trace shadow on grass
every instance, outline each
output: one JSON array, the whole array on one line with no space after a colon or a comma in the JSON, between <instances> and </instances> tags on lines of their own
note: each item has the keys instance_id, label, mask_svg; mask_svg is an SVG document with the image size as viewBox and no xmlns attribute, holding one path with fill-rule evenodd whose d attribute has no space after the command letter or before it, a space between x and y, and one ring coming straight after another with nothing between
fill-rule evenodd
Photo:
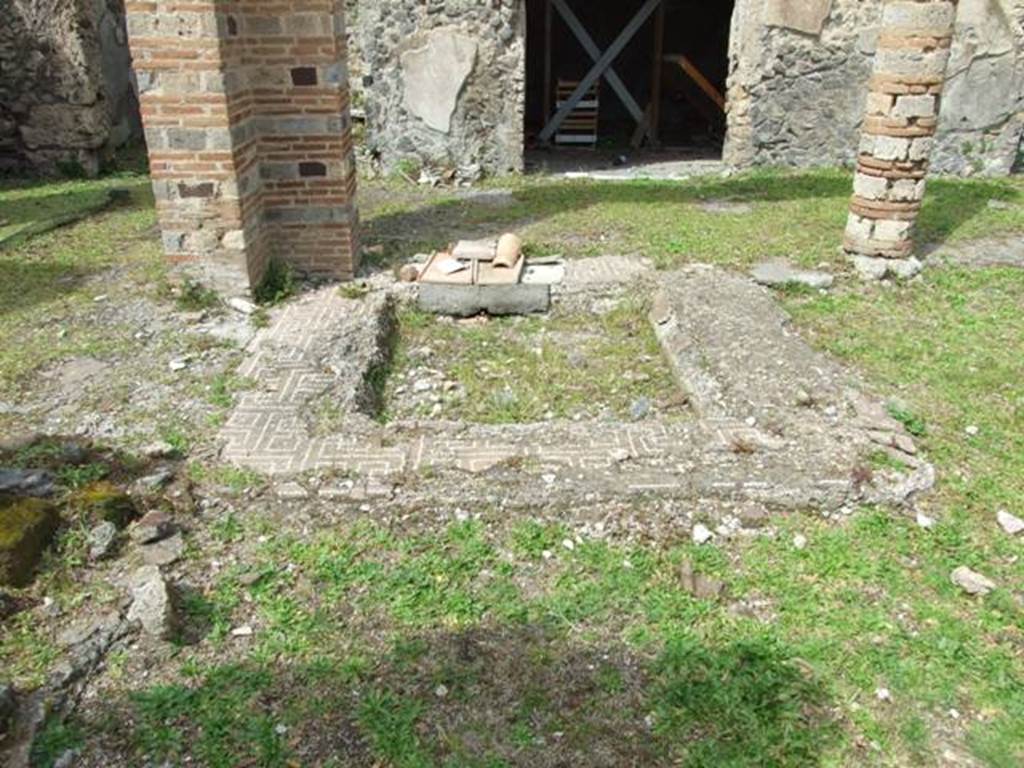
<instances>
[{"instance_id":1,"label":"shadow on grass","mask_svg":"<svg viewBox=\"0 0 1024 768\"><path fill-rule=\"evenodd\" d=\"M840 725L832 718L829 696L821 683L780 644L769 637L709 647L692 640L671 642L655 659L646 659L630 648L578 645L542 625L498 629L479 629L405 637L375 662L363 656L324 657L299 666L250 662L198 670L189 682L136 689L119 700L86 705L73 724L80 732L94 734L83 755L130 756L146 755L151 760L189 761L213 767L245 765L399 766L403 768L530 766L536 768L563 766L816 766L838 742Z\"/></svg>"},{"instance_id":2,"label":"shadow on grass","mask_svg":"<svg viewBox=\"0 0 1024 768\"><path fill-rule=\"evenodd\" d=\"M75 223L112 207L137 208L143 204L143 195L133 194L149 186L145 177L127 177L122 179L108 179L99 181L63 182L41 179L26 179L0 184L0 253L11 250L40 234Z\"/></svg>"},{"instance_id":3,"label":"shadow on grass","mask_svg":"<svg viewBox=\"0 0 1024 768\"><path fill-rule=\"evenodd\" d=\"M376 216L369 210L364 217L364 242L384 247L374 264L389 268L412 255L410 247L439 248L454 240L492 235L497 228L523 228L561 214L609 205L638 207L637 216L650 215L641 209L648 206L664 206L666 219L685 225L688 218L698 216L688 206L705 201L728 201L740 203L775 203L806 200L831 200L829 216L843 222L852 187L851 174L836 171L792 173L758 171L729 178L707 177L678 182L662 181L601 182L587 181L553 181L515 189L510 202L498 206L488 194L464 194ZM1000 183L977 180L932 179L920 221L921 240L939 244L982 212L992 200L1006 201L1021 198L1021 193ZM842 223L836 226L835 244L842 239ZM624 226L636 223L625 214L622 220ZM792 221L790 226L801 227L801 221Z\"/></svg>"},{"instance_id":4,"label":"shadow on grass","mask_svg":"<svg viewBox=\"0 0 1024 768\"><path fill-rule=\"evenodd\" d=\"M0 289L0 296L4 297L0 305L0 314L18 312L40 303L46 303L65 295L73 293L88 279L93 270L74 268L69 268L65 265L45 262L30 262L7 259L0 256L0 285L9 286L11 290Z\"/></svg>"},{"instance_id":5,"label":"shadow on grass","mask_svg":"<svg viewBox=\"0 0 1024 768\"><path fill-rule=\"evenodd\" d=\"M48 248L34 248L32 239L55 229L75 224L105 212L138 210L153 205L148 193L149 183L145 178L125 179L123 183L101 182L62 183L56 186L64 191L48 192L41 191L54 184L41 181L36 184L21 181L14 190L9 186L0 189L0 314L15 312L74 293L91 276L106 268L83 259L76 259L75 254L57 255ZM124 189L125 193L111 197L110 192L114 188ZM37 186L41 194L33 194Z\"/></svg>"}]
</instances>

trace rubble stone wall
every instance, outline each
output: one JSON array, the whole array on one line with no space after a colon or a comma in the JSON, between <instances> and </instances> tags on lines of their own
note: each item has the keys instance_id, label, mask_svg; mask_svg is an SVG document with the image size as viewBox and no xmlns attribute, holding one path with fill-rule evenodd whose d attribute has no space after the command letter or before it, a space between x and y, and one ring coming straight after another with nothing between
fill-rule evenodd
<instances>
[{"instance_id":1,"label":"rubble stone wall","mask_svg":"<svg viewBox=\"0 0 1024 768\"><path fill-rule=\"evenodd\" d=\"M126 36L123 0L3 0L0 4L0 170L17 171L34 170L49 173L79 169L90 175L97 173L104 156L140 133L138 107L132 81L131 62Z\"/></svg>"},{"instance_id":2,"label":"rubble stone wall","mask_svg":"<svg viewBox=\"0 0 1024 768\"><path fill-rule=\"evenodd\" d=\"M724 156L731 164L824 165L855 162L874 54L877 47L883 0L737 0L731 38L729 90L729 131ZM961 0L932 164L933 171L961 174L1007 174L1014 166L1024 129L1024 0Z\"/></svg>"},{"instance_id":3,"label":"rubble stone wall","mask_svg":"<svg viewBox=\"0 0 1024 768\"><path fill-rule=\"evenodd\" d=\"M353 8L353 71L361 73L356 88L367 111L367 150L389 171L407 161L448 168L466 167L492 173L521 168L525 86L525 4L520 0L347 0ZM854 164L884 0L736 0L730 50L729 131L724 157L730 164L807 166ZM1024 0L962 0L933 165L940 172L963 174L1007 174L1016 161L1024 128ZM422 104L435 100L441 119L425 114ZM461 55L472 59L467 75ZM416 69L431 66L426 79ZM452 103L450 119L443 119Z\"/></svg>"},{"instance_id":4,"label":"rubble stone wall","mask_svg":"<svg viewBox=\"0 0 1024 768\"><path fill-rule=\"evenodd\" d=\"M357 0L356 16L352 23L354 48L358 51L367 122L367 150L389 172L408 164L456 170L464 177L521 170L523 163L523 115L525 100L525 3L520 0Z\"/></svg>"}]
</instances>

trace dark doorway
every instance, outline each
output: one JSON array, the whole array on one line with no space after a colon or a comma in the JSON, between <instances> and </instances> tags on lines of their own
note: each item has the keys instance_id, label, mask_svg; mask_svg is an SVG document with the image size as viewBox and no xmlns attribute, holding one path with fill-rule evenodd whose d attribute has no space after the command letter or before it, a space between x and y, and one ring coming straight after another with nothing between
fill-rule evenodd
<instances>
[{"instance_id":1,"label":"dark doorway","mask_svg":"<svg viewBox=\"0 0 1024 768\"><path fill-rule=\"evenodd\" d=\"M662 6L642 26L612 65L615 71L640 108L657 124L651 133L638 132L636 120L603 76L599 82L596 148L616 151L635 150L640 135L645 149L685 150L704 157L720 155L725 134L724 96L728 71L729 36L734 0L663 0ZM525 112L526 149L539 147L538 137L556 107L558 83L579 82L593 66L593 60L556 8L547 9L551 0L527 0L527 86ZM605 51L643 6L645 0L564 0L600 50ZM554 151L562 147L554 141L546 146ZM660 47L661 62L655 62ZM546 24L550 14L550 36Z\"/></svg>"}]
</instances>

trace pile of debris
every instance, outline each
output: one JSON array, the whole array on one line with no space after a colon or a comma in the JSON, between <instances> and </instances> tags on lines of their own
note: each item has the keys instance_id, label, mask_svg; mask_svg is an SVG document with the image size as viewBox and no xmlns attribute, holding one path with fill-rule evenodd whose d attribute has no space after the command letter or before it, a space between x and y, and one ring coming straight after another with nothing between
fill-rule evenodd
<instances>
[{"instance_id":1,"label":"pile of debris","mask_svg":"<svg viewBox=\"0 0 1024 768\"><path fill-rule=\"evenodd\" d=\"M528 265L521 240L516 234L506 233L497 238L459 241L447 249L425 257L423 262L408 264L399 272L403 281L419 283L418 305L422 311L459 317L471 317L484 313L495 316L544 313L551 308L551 285L560 281L565 268L544 270L540 267L562 266L549 260L542 264L532 260Z\"/></svg>"}]
</instances>

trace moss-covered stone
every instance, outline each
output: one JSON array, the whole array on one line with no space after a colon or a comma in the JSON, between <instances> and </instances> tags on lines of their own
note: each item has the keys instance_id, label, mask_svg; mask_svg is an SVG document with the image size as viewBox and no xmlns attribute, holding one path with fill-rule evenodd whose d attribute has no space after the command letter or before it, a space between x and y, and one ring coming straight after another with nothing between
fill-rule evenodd
<instances>
[{"instance_id":1,"label":"moss-covered stone","mask_svg":"<svg viewBox=\"0 0 1024 768\"><path fill-rule=\"evenodd\" d=\"M30 582L35 568L45 548L51 541L59 523L59 516L53 505L40 499L20 499L4 503L0 501L0 585L23 586Z\"/></svg>"},{"instance_id":2,"label":"moss-covered stone","mask_svg":"<svg viewBox=\"0 0 1024 768\"><path fill-rule=\"evenodd\" d=\"M90 484L76 492L68 499L69 506L75 513L85 516L91 523L110 522L123 529L137 514L131 497L109 481L99 481Z\"/></svg>"}]
</instances>

